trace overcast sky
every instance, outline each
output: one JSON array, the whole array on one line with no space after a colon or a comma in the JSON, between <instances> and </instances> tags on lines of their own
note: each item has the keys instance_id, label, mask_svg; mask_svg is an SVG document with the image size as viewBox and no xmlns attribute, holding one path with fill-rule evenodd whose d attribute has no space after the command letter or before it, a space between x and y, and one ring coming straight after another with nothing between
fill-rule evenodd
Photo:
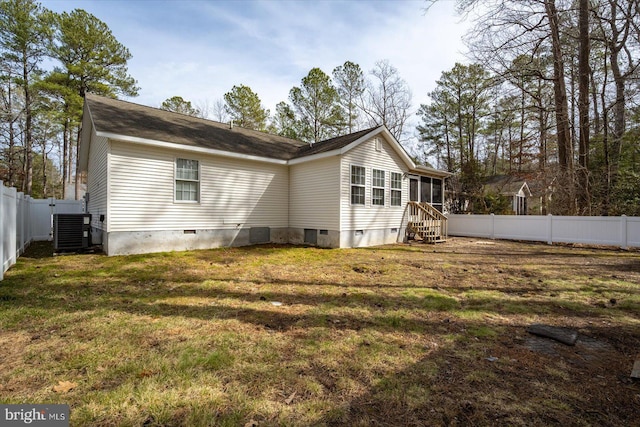
<instances>
[{"instance_id":1,"label":"overcast sky","mask_svg":"<svg viewBox=\"0 0 640 427\"><path fill-rule=\"evenodd\" d=\"M454 14L454 0L442 0L425 12L425 1L368 1L362 0L340 1L295 1L273 0L268 1L112 0L41 0L42 5L57 12L85 9L107 24L117 39L132 52L129 69L141 89L138 97L130 100L137 103L157 107L166 99L177 95L198 105L213 104L235 85L245 84L258 94L264 105L273 112L277 103L288 100L288 94L314 66L329 74L337 66L348 60L359 64L366 74L380 59L388 59L410 86L415 110L428 100L427 93L432 90L441 73L452 68L455 62L464 62L465 47L460 39L469 26Z\"/></svg>"}]
</instances>

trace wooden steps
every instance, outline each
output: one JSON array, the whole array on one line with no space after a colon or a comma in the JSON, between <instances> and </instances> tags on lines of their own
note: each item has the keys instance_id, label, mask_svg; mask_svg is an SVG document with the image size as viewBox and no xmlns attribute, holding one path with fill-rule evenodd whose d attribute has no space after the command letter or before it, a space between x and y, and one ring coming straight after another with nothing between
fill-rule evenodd
<instances>
[{"instance_id":1,"label":"wooden steps","mask_svg":"<svg viewBox=\"0 0 640 427\"><path fill-rule=\"evenodd\" d=\"M445 242L448 236L447 231L447 217L427 203L409 202L408 207L408 216L409 220L407 224L407 230L408 238L413 240L422 241L426 243L436 243Z\"/></svg>"}]
</instances>

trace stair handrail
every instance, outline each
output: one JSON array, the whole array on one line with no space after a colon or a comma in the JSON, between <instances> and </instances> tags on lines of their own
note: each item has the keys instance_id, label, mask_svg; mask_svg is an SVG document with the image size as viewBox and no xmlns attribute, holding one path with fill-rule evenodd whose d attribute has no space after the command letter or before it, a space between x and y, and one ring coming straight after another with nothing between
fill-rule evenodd
<instances>
[{"instance_id":1,"label":"stair handrail","mask_svg":"<svg viewBox=\"0 0 640 427\"><path fill-rule=\"evenodd\" d=\"M414 216L418 216L418 222L423 221L440 221L440 234L444 239L448 239L448 218L443 214L431 205L427 203L414 201L409 201L410 211L410 217Z\"/></svg>"},{"instance_id":2,"label":"stair handrail","mask_svg":"<svg viewBox=\"0 0 640 427\"><path fill-rule=\"evenodd\" d=\"M427 203L422 202L410 201L409 204L420 210L429 216L433 219L442 220L447 220L448 218L443 214L431 205Z\"/></svg>"}]
</instances>

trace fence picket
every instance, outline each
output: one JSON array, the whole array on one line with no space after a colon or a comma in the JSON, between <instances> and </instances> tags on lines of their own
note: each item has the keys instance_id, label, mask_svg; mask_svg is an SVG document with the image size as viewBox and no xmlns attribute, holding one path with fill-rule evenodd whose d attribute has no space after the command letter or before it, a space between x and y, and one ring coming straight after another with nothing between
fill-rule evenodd
<instances>
[{"instance_id":1,"label":"fence picket","mask_svg":"<svg viewBox=\"0 0 640 427\"><path fill-rule=\"evenodd\" d=\"M463 215L449 214L449 234L453 236L486 238L512 240L524 240L545 242L549 244L558 243L578 243L598 245L617 246L624 249L631 247L640 247L640 217L596 217L574 216L555 216L551 215L543 216L487 215Z\"/></svg>"},{"instance_id":2,"label":"fence picket","mask_svg":"<svg viewBox=\"0 0 640 427\"><path fill-rule=\"evenodd\" d=\"M16 261L18 257L22 255L32 241L51 240L52 214L57 213L84 213L84 202L80 200L33 199L11 187L5 187L4 183L0 180L0 282L3 278L5 273Z\"/></svg>"},{"instance_id":3,"label":"fence picket","mask_svg":"<svg viewBox=\"0 0 640 427\"><path fill-rule=\"evenodd\" d=\"M4 184L0 179L0 281L3 280L5 270L4 265L4 243L5 227L4 225L6 222L4 215Z\"/></svg>"}]
</instances>

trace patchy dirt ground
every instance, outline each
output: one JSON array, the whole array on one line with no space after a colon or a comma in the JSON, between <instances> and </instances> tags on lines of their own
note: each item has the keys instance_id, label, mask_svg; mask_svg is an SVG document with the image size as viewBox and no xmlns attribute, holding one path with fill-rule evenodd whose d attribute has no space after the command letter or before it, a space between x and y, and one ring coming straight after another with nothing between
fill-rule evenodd
<instances>
[{"instance_id":1,"label":"patchy dirt ground","mask_svg":"<svg viewBox=\"0 0 640 427\"><path fill-rule=\"evenodd\" d=\"M464 335L472 328L476 328L475 338L458 340L454 346L435 352L398 375L399 381L405 383L424 381L433 383L428 404L412 407L405 404L389 405L376 393L363 399L351 411L358 415L340 425L347 425L356 418L363 425L563 425L640 425L640 380L629 377L634 360L640 359L640 254L636 251L577 245L548 246L535 243L456 238L432 248L418 244L412 245L432 254L435 259L420 262L407 260L409 266L419 269L436 268L442 262L451 264L445 268L435 288L460 297L462 316L450 316L452 312L440 312L435 316L437 335L447 333ZM579 333L575 347L551 339L526 333L527 325L543 323L572 329ZM467 313L475 307L484 313L482 330ZM423 375L433 360L438 360L439 372L435 377ZM505 295L504 299L488 296L496 292Z\"/></svg>"},{"instance_id":2,"label":"patchy dirt ground","mask_svg":"<svg viewBox=\"0 0 640 427\"><path fill-rule=\"evenodd\" d=\"M73 425L307 425L364 426L515 425L640 426L640 380L629 378L634 361L640 357L640 252L615 249L455 238L438 245L411 244L352 250L328 250L283 246L266 246L125 257L71 255L52 257L49 247L34 245L0 284L0 401L70 403ZM532 323L563 327L579 333L574 347L526 332ZM62 396L51 389L60 381L72 381L77 387Z\"/></svg>"}]
</instances>

